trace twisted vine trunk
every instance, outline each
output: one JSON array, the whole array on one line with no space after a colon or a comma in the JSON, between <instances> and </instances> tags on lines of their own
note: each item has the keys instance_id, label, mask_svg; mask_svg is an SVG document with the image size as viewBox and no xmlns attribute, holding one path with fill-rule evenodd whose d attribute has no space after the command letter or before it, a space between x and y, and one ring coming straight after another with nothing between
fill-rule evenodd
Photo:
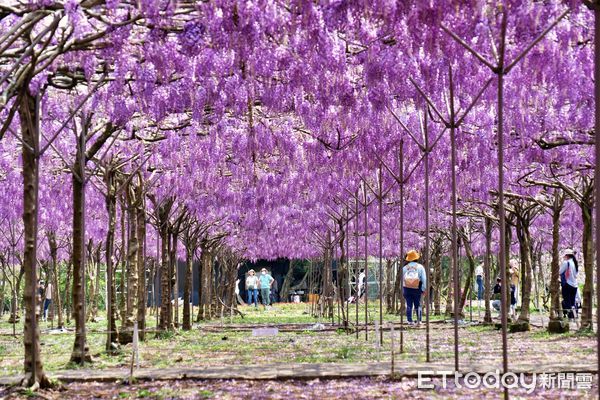
<instances>
[{"instance_id":1,"label":"twisted vine trunk","mask_svg":"<svg viewBox=\"0 0 600 400\"><path fill-rule=\"evenodd\" d=\"M561 199L558 189L555 193L555 195L552 212L552 252L551 269L550 292L551 303L550 310L550 320L555 321L562 321L560 298L559 274L560 266L560 257L559 253L560 239L560 221L562 209L564 203L564 199Z\"/></svg>"},{"instance_id":2,"label":"twisted vine trunk","mask_svg":"<svg viewBox=\"0 0 600 400\"><path fill-rule=\"evenodd\" d=\"M523 277L521 294L522 298L521 305L521 310L518 319L518 321L529 323L531 294L532 288L532 265L531 242L531 237L529 229L529 222L527 218L521 217L517 219L517 236L519 240L519 244L522 272L523 270Z\"/></svg>"},{"instance_id":3,"label":"twisted vine trunk","mask_svg":"<svg viewBox=\"0 0 600 400\"><path fill-rule=\"evenodd\" d=\"M464 317L464 308L466 304L467 297L471 294L473 282L473 276L476 262L474 254L471 246L471 242L467 239L467 235L463 233L462 235L463 239L462 241L464 246L468 261L469 265L468 274L466 280L465 285L460 298L459 308L461 317Z\"/></svg>"},{"instance_id":4,"label":"twisted vine trunk","mask_svg":"<svg viewBox=\"0 0 600 400\"><path fill-rule=\"evenodd\" d=\"M49 247L51 263L52 263L51 271L51 275L53 290L52 294L53 298L54 306L57 312L57 328L60 329L64 327L62 304L60 293L58 274L58 257L57 255L58 251L58 247L56 241L56 237L54 232L48 232L47 235Z\"/></svg>"},{"instance_id":5,"label":"twisted vine trunk","mask_svg":"<svg viewBox=\"0 0 600 400\"><path fill-rule=\"evenodd\" d=\"M72 255L73 265L73 293L72 293L76 331L74 344L70 360L74 363L83 364L86 362L91 362L91 358L87 344L85 322L86 324L85 301L85 270L86 266L85 243L85 177L84 173L85 169L85 144L86 128L79 135L77 147L77 154L72 176L73 196L73 251Z\"/></svg>"},{"instance_id":6,"label":"twisted vine trunk","mask_svg":"<svg viewBox=\"0 0 600 400\"><path fill-rule=\"evenodd\" d=\"M137 261L138 282L137 307L137 318L140 340L145 340L145 326L147 297L146 268L145 246L146 232L146 227L142 181L140 177L140 185L138 186L137 201L137 206L135 210L137 222L137 238L138 242Z\"/></svg>"},{"instance_id":7,"label":"twisted vine trunk","mask_svg":"<svg viewBox=\"0 0 600 400\"><path fill-rule=\"evenodd\" d=\"M491 324L492 320L490 303L491 293L491 277L492 273L491 269L492 257L491 253L492 233L492 220L489 218L485 218L485 240L486 252L484 260L484 291L485 307L484 322Z\"/></svg>"},{"instance_id":8,"label":"twisted vine trunk","mask_svg":"<svg viewBox=\"0 0 600 400\"><path fill-rule=\"evenodd\" d=\"M137 319L138 303L138 253L137 220L137 213L134 205L135 199L131 185L126 189L126 207L128 226L127 263L127 285L126 312L122 320L122 330L119 336L119 343L126 344L133 342L133 333L134 323Z\"/></svg>"},{"instance_id":9,"label":"twisted vine trunk","mask_svg":"<svg viewBox=\"0 0 600 400\"><path fill-rule=\"evenodd\" d=\"M292 259L290 259L289 262L288 266L288 270L284 279L280 293L280 298L285 302L289 301L289 296L294 273L294 265Z\"/></svg>"},{"instance_id":10,"label":"twisted vine trunk","mask_svg":"<svg viewBox=\"0 0 600 400\"><path fill-rule=\"evenodd\" d=\"M116 221L116 203L115 172L109 168L106 172L104 178L107 189L105 198L108 220L105 249L106 274L107 294L106 304L107 310L107 327L108 331L107 336L106 349L109 353L112 349L111 344L117 342L118 336L116 321L116 305L115 284L114 279L115 275L113 258Z\"/></svg>"},{"instance_id":11,"label":"twisted vine trunk","mask_svg":"<svg viewBox=\"0 0 600 400\"><path fill-rule=\"evenodd\" d=\"M177 262L178 233L178 227L173 227L171 234L171 244L169 257L170 261L170 271L171 281L170 283L171 287L170 292L174 301L174 326L179 327L179 278Z\"/></svg>"},{"instance_id":12,"label":"twisted vine trunk","mask_svg":"<svg viewBox=\"0 0 600 400\"><path fill-rule=\"evenodd\" d=\"M171 282L169 256L169 236L168 221L170 210L172 205L172 201L167 201L158 208L159 226L159 230L161 241L161 258L160 277L161 299L161 305L159 323L159 329L164 330L173 330L172 315L172 304L170 300L170 286Z\"/></svg>"},{"instance_id":13,"label":"twisted vine trunk","mask_svg":"<svg viewBox=\"0 0 600 400\"><path fill-rule=\"evenodd\" d=\"M213 294L213 287L212 283L213 271L213 255L211 250L203 243L201 243L201 261L202 267L200 281L200 304L197 321L208 319L212 317L211 305Z\"/></svg>"},{"instance_id":14,"label":"twisted vine trunk","mask_svg":"<svg viewBox=\"0 0 600 400\"><path fill-rule=\"evenodd\" d=\"M441 315L441 297L442 271L441 246L441 243L438 242L434 242L432 253L433 270L434 270L432 281L434 291L433 293L434 315Z\"/></svg>"},{"instance_id":15,"label":"twisted vine trunk","mask_svg":"<svg viewBox=\"0 0 600 400\"><path fill-rule=\"evenodd\" d=\"M583 225L583 237L582 242L584 262L585 280L582 299L583 301L582 307L581 330L592 330L593 287L592 284L593 280L594 264L593 234L592 229L592 217L593 207L587 202L585 202L580 205L582 213Z\"/></svg>"},{"instance_id":16,"label":"twisted vine trunk","mask_svg":"<svg viewBox=\"0 0 600 400\"><path fill-rule=\"evenodd\" d=\"M187 242L185 247L186 249L186 270L184 280L184 287L183 320L183 330L191 330L192 325L191 320L192 285L193 261L194 249L191 243Z\"/></svg>"},{"instance_id":17,"label":"twisted vine trunk","mask_svg":"<svg viewBox=\"0 0 600 400\"><path fill-rule=\"evenodd\" d=\"M97 295L98 287L96 277L97 279L97 271L99 264L99 260L95 256L93 241L91 239L88 241L87 250L88 268L87 268L89 284L88 298L89 304L86 308L87 310L86 321L94 320L95 317L94 312L94 307L97 313Z\"/></svg>"},{"instance_id":18,"label":"twisted vine trunk","mask_svg":"<svg viewBox=\"0 0 600 400\"><path fill-rule=\"evenodd\" d=\"M23 143L22 150L23 198L23 218L24 232L23 239L24 245L23 268L25 272L25 289L24 294L25 312L24 335L23 341L25 354L24 361L24 369L27 376L27 382L30 386L37 383L42 387L48 387L50 383L44 372L41 360L39 335L40 331L37 322L37 295L36 291L37 281L37 253L38 212L39 204L38 198L39 180L39 102L27 91L28 84L25 83L19 107L19 116Z\"/></svg>"}]
</instances>

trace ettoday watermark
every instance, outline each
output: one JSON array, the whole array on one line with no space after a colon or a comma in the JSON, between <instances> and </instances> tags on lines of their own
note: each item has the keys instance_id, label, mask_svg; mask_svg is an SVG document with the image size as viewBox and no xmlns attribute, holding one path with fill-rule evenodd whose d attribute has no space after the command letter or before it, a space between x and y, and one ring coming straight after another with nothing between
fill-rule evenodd
<instances>
[{"instance_id":1,"label":"ettoday watermark","mask_svg":"<svg viewBox=\"0 0 600 400\"><path fill-rule=\"evenodd\" d=\"M501 373L499 369L484 374L472 371L465 373L449 370L436 371L430 370L418 371L417 388L422 389L435 389L434 379L441 379L442 388L447 388L448 382L453 381L456 388L479 389L477 388L498 389L523 389L529 394L533 392L536 388L545 389L558 389L587 390L591 389L593 377L591 373L537 373L529 374L509 372Z\"/></svg>"}]
</instances>

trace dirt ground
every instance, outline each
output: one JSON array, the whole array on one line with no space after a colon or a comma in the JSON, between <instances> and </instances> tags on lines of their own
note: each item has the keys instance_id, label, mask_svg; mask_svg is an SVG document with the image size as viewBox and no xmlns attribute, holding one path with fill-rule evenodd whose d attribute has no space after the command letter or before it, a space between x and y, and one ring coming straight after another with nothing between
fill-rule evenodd
<instances>
[{"instance_id":1,"label":"dirt ground","mask_svg":"<svg viewBox=\"0 0 600 400\"><path fill-rule=\"evenodd\" d=\"M359 378L359 379L326 380L243 381L236 380L186 381L171 381L151 382L129 385L110 383L81 383L65 385L62 390L50 391L43 391L39 393L43 398L50 399L202 399L334 399L340 400L369 399L445 399L449 398L462 399L481 399L500 398L502 390L485 388L471 389L463 387L459 388L450 379L444 389L441 378L434 381L435 389L419 389L416 379ZM595 383L590 390L544 389L539 387L529 393L526 389L510 389L510 395L514 398L543 399L581 399L598 398L598 387ZM36 396L33 394L24 392L13 389L0 389L0 397L9 400ZM594 375L594 382L598 381Z\"/></svg>"}]
</instances>

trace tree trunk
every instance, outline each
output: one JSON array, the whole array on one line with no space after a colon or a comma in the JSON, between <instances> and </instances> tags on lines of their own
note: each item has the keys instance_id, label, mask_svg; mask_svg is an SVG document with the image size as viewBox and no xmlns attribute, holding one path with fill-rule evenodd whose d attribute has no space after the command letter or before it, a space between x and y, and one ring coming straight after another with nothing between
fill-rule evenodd
<instances>
[{"instance_id":1,"label":"tree trunk","mask_svg":"<svg viewBox=\"0 0 600 400\"><path fill-rule=\"evenodd\" d=\"M171 245L169 259L170 257L171 281L171 291L174 302L174 325L177 329L179 326L179 279L177 259L178 233L178 227L174 226L171 232Z\"/></svg>"},{"instance_id":2,"label":"tree trunk","mask_svg":"<svg viewBox=\"0 0 600 400\"><path fill-rule=\"evenodd\" d=\"M386 289L385 293L386 297L386 313L394 313L395 304L393 295L394 291L392 276L393 276L393 263L391 259L386 259L386 277L385 281L386 283L385 287ZM428 296L426 301L430 301L429 300Z\"/></svg>"},{"instance_id":3,"label":"tree trunk","mask_svg":"<svg viewBox=\"0 0 600 400\"><path fill-rule=\"evenodd\" d=\"M126 308L126 313L123 317L122 322L122 330L119 336L119 343L126 344L133 342L133 334L134 324L137 319L138 299L138 249L137 226L137 213L134 205L135 201L133 193L133 189L130 184L126 189L126 207L128 226L127 263L127 285Z\"/></svg>"},{"instance_id":4,"label":"tree trunk","mask_svg":"<svg viewBox=\"0 0 600 400\"><path fill-rule=\"evenodd\" d=\"M101 262L101 250L102 246L101 242L94 250L94 263L96 268L95 273L95 294L92 299L91 316L91 321L96 321L98 316L99 302L101 296L100 291L100 284Z\"/></svg>"},{"instance_id":5,"label":"tree trunk","mask_svg":"<svg viewBox=\"0 0 600 400\"><path fill-rule=\"evenodd\" d=\"M115 278L113 258L115 233L116 227L116 202L115 173L112 169L108 168L104 177L105 183L107 187L107 193L105 198L108 220L108 227L106 237L105 254L105 258L107 273L107 297L106 301L107 317L107 332L106 352L112 352L112 343L118 342L118 335L116 321L116 299L114 278Z\"/></svg>"},{"instance_id":6,"label":"tree trunk","mask_svg":"<svg viewBox=\"0 0 600 400\"><path fill-rule=\"evenodd\" d=\"M73 263L73 291L72 295L74 310L74 317L76 325L76 331L73 349L71 356L71 362L81 364L91 361L86 340L85 288L86 259L85 254L85 177L84 173L85 165L85 129L79 136L78 141L76 161L72 175L73 195L73 251L72 255Z\"/></svg>"},{"instance_id":7,"label":"tree trunk","mask_svg":"<svg viewBox=\"0 0 600 400\"><path fill-rule=\"evenodd\" d=\"M27 382L29 386L37 383L42 387L49 386L49 382L44 373L40 353L40 331L37 322L37 241L39 199L38 195L39 185L39 103L36 98L30 95L25 83L19 107L19 116L23 143L22 150L23 198L23 220L24 232L23 237L24 247L23 268L25 272L25 289L24 294L25 312L24 335L23 339L25 356L24 361L24 369L27 376Z\"/></svg>"},{"instance_id":8,"label":"tree trunk","mask_svg":"<svg viewBox=\"0 0 600 400\"><path fill-rule=\"evenodd\" d=\"M168 245L169 239L168 220L172 202L167 200L165 203L161 204L158 210L159 222L159 227L161 242L161 258L160 277L161 299L161 306L159 324L159 328L162 330L172 330L173 328L171 315L172 305L170 297L170 290L171 280L169 264L169 247Z\"/></svg>"},{"instance_id":9,"label":"tree trunk","mask_svg":"<svg viewBox=\"0 0 600 400\"><path fill-rule=\"evenodd\" d=\"M120 288L119 295L119 309L118 318L121 319L125 318L126 312L126 301L125 297L126 289L126 265L127 261L126 250L126 234L127 230L125 222L125 211L126 207L123 201L121 201L121 219L120 217L121 225L121 238L120 265L120 280L119 284Z\"/></svg>"},{"instance_id":10,"label":"tree trunk","mask_svg":"<svg viewBox=\"0 0 600 400\"><path fill-rule=\"evenodd\" d=\"M15 277L14 270L14 265L13 268L13 277L11 306L11 314L9 320L10 323L14 323L18 322L20 318L19 315L19 296L22 279L25 273L24 265L21 264L18 275Z\"/></svg>"},{"instance_id":11,"label":"tree trunk","mask_svg":"<svg viewBox=\"0 0 600 400\"><path fill-rule=\"evenodd\" d=\"M72 295L71 297L72 288L71 284L72 278L72 255L68 256L67 266L66 277L64 297L65 306L66 324L69 325L70 323L70 319L72 315ZM71 293L70 291L71 288Z\"/></svg>"},{"instance_id":12,"label":"tree trunk","mask_svg":"<svg viewBox=\"0 0 600 400\"><path fill-rule=\"evenodd\" d=\"M56 241L56 237L54 232L48 232L47 235L52 266L51 269L51 274L53 290L53 300L54 306L57 312L57 328L60 329L64 327L63 319L62 304L60 294L59 282L58 275L59 277L58 264L58 257L57 255L58 251L58 247Z\"/></svg>"},{"instance_id":13,"label":"tree trunk","mask_svg":"<svg viewBox=\"0 0 600 400\"><path fill-rule=\"evenodd\" d=\"M204 320L211 317L210 307L212 296L212 280L213 272L212 259L213 259L211 251L205 244L201 243L201 261L202 267L200 281L200 304L198 316L198 320Z\"/></svg>"},{"instance_id":14,"label":"tree trunk","mask_svg":"<svg viewBox=\"0 0 600 400\"><path fill-rule=\"evenodd\" d=\"M492 274L491 268L492 258L491 248L492 238L492 220L489 218L485 218L485 234L486 252L484 260L484 293L485 307L484 322L488 323L492 323L491 310L490 306Z\"/></svg>"},{"instance_id":15,"label":"tree trunk","mask_svg":"<svg viewBox=\"0 0 600 400\"><path fill-rule=\"evenodd\" d=\"M89 275L88 278L89 284L88 299L88 303L86 321L93 320L94 308L94 303L97 304L96 299L98 287L97 288L96 283L98 264L96 258L95 258L93 241L90 239L88 242L87 251L89 264L87 270Z\"/></svg>"},{"instance_id":16,"label":"tree trunk","mask_svg":"<svg viewBox=\"0 0 600 400\"><path fill-rule=\"evenodd\" d=\"M560 279L559 275L560 263L560 256L559 252L560 240L560 220L562 209L564 203L561 199L557 189L555 196L552 213L552 254L551 267L550 290L551 305L550 310L550 320L555 321L562 320L560 298Z\"/></svg>"},{"instance_id":17,"label":"tree trunk","mask_svg":"<svg viewBox=\"0 0 600 400\"><path fill-rule=\"evenodd\" d=\"M441 242L434 242L432 253L432 261L434 273L433 274L432 282L434 290L433 295L434 315L441 315L441 294L442 290L441 286L442 280L442 275Z\"/></svg>"},{"instance_id":18,"label":"tree trunk","mask_svg":"<svg viewBox=\"0 0 600 400\"><path fill-rule=\"evenodd\" d=\"M531 242L531 238L529 230L529 220L525 217L522 216L517 219L517 234L519 241L520 254L523 280L522 278L521 303L521 308L518 321L529 323L531 293L532 285L532 265Z\"/></svg>"},{"instance_id":19,"label":"tree trunk","mask_svg":"<svg viewBox=\"0 0 600 400\"><path fill-rule=\"evenodd\" d=\"M9 266L5 263L4 259L4 255L3 255L1 256L0 257L0 265L2 265L2 277L0 291L0 318L2 318L4 314L5 303L5 299L6 283L8 279L8 277L6 273L6 269Z\"/></svg>"},{"instance_id":20,"label":"tree trunk","mask_svg":"<svg viewBox=\"0 0 600 400\"><path fill-rule=\"evenodd\" d=\"M345 302L349 297L349 272L347 260L346 248L345 244L348 239L346 236L346 231L344 228L344 220L339 218L338 223L340 237L339 241L340 255L337 273L338 299L338 303L342 312L342 323L345 328L348 328L348 319L346 313Z\"/></svg>"},{"instance_id":21,"label":"tree trunk","mask_svg":"<svg viewBox=\"0 0 600 400\"><path fill-rule=\"evenodd\" d=\"M581 325L580 330L591 330L592 326L593 284L592 286L594 269L593 256L594 258L592 223L592 213L593 209L586 201L579 205L581 207L583 223L583 236L582 243L584 263L585 281L582 298L583 302L582 307Z\"/></svg>"},{"instance_id":22,"label":"tree trunk","mask_svg":"<svg viewBox=\"0 0 600 400\"><path fill-rule=\"evenodd\" d=\"M464 246L468 261L469 265L468 273L463 291L460 298L459 308L461 317L464 317L464 309L467 299L471 294L473 282L473 277L476 262L474 254L472 250L470 241L468 240L467 235L463 233L462 237L462 241Z\"/></svg>"},{"instance_id":23,"label":"tree trunk","mask_svg":"<svg viewBox=\"0 0 600 400\"><path fill-rule=\"evenodd\" d=\"M136 213L137 223L137 238L138 242L137 263L138 278L137 311L137 317L140 340L145 340L145 328L146 308L148 296L147 295L145 246L146 232L146 227L142 181L140 177L140 184L138 188Z\"/></svg>"},{"instance_id":24,"label":"tree trunk","mask_svg":"<svg viewBox=\"0 0 600 400\"><path fill-rule=\"evenodd\" d=\"M448 280L447 278L448 285L446 301L445 315L448 316L452 315L453 311L453 290L454 286L453 281L453 274L450 267L449 269L448 267Z\"/></svg>"},{"instance_id":25,"label":"tree trunk","mask_svg":"<svg viewBox=\"0 0 600 400\"><path fill-rule=\"evenodd\" d=\"M289 298L291 287L292 282L294 274L294 264L292 259L289 259L288 266L288 270L284 279L280 293L280 299L284 299L285 302L289 301Z\"/></svg>"},{"instance_id":26,"label":"tree trunk","mask_svg":"<svg viewBox=\"0 0 600 400\"><path fill-rule=\"evenodd\" d=\"M192 243L187 242L185 248L186 246L186 270L184 279L183 318L183 330L191 330L192 323L191 322L191 307L192 297L191 299L192 285L193 261L194 251Z\"/></svg>"}]
</instances>

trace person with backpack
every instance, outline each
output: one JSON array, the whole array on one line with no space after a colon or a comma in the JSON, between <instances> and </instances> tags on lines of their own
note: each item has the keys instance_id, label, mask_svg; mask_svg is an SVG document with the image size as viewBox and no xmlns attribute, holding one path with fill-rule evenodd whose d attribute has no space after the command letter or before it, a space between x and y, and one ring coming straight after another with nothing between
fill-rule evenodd
<instances>
[{"instance_id":1,"label":"person with backpack","mask_svg":"<svg viewBox=\"0 0 600 400\"><path fill-rule=\"evenodd\" d=\"M563 311L563 315L567 317L571 320L575 318L573 311L575 308L578 286L577 282L578 264L575 256L575 252L571 249L566 249L563 253L564 260L560 267L559 271L561 282L561 289L563 300L562 305Z\"/></svg>"},{"instance_id":2,"label":"person with backpack","mask_svg":"<svg viewBox=\"0 0 600 400\"><path fill-rule=\"evenodd\" d=\"M422 319L422 314L420 304L421 295L426 292L426 272L424 266L416 262L420 257L419 253L415 250L412 250L407 253L406 258L407 263L403 268L403 292L406 303L406 309L407 321L410 326L414 324L412 316L414 308L417 314L417 325L419 325Z\"/></svg>"}]
</instances>

